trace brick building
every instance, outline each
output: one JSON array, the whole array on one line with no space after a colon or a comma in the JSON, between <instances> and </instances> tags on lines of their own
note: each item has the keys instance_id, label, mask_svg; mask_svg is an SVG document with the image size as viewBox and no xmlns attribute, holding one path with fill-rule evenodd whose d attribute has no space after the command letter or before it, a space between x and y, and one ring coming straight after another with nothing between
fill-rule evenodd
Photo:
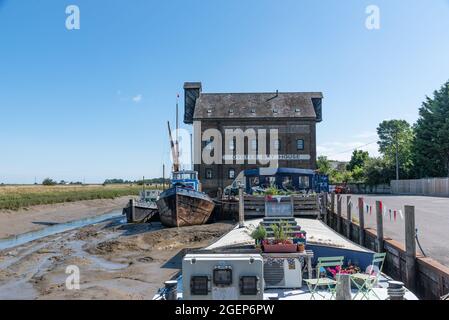
<instances>
[{"instance_id":1,"label":"brick building","mask_svg":"<svg viewBox=\"0 0 449 320\"><path fill-rule=\"evenodd\" d=\"M198 173L204 191L213 194L231 184L237 175L243 170L267 166L250 160L253 153L262 150L266 150L270 155L272 150L276 150L277 167L316 169L316 124L322 121L322 93L316 92L234 93L203 93L201 83L197 82L186 82L184 86L185 96L185 104L184 123L189 124L194 124L194 130L201 131L201 136L209 129L217 129L225 138L226 130L240 129L244 131L266 129L267 133L271 130L276 129L278 133L277 138L264 140L266 144L264 149L259 139L249 136L244 139L243 163L239 163L205 164L203 160L196 161L194 168ZM236 156L235 140L226 141L224 137L219 151L223 158L229 159ZM197 155L204 151L210 141L203 141L194 139L194 150Z\"/></svg>"}]
</instances>

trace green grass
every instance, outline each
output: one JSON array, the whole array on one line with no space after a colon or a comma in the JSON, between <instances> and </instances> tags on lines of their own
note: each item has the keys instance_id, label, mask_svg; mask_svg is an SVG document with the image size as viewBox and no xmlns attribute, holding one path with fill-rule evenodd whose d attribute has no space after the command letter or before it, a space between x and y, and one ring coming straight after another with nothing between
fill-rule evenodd
<instances>
[{"instance_id":1,"label":"green grass","mask_svg":"<svg viewBox=\"0 0 449 320\"><path fill-rule=\"evenodd\" d=\"M0 187L0 210L16 210L36 205L62 203L79 201L83 200L106 199L113 199L118 197L127 196L138 195L142 187L135 185L111 185L103 186L99 185L77 186L42 186L4 186Z\"/></svg>"}]
</instances>

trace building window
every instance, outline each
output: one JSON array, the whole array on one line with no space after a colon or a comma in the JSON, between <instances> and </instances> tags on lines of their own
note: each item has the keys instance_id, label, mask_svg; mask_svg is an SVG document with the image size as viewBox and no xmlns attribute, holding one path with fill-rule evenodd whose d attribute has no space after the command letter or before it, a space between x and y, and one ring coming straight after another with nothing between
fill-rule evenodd
<instances>
[{"instance_id":1,"label":"building window","mask_svg":"<svg viewBox=\"0 0 449 320\"><path fill-rule=\"evenodd\" d=\"M296 139L297 149L298 150L304 150L304 140L302 139L298 139L297 141Z\"/></svg>"},{"instance_id":2,"label":"building window","mask_svg":"<svg viewBox=\"0 0 449 320\"><path fill-rule=\"evenodd\" d=\"M251 147L251 150L256 151L257 151L257 141L256 139L252 139L250 143Z\"/></svg>"},{"instance_id":3,"label":"building window","mask_svg":"<svg viewBox=\"0 0 449 320\"><path fill-rule=\"evenodd\" d=\"M229 169L228 174L228 178L231 179L235 179L235 169Z\"/></svg>"},{"instance_id":4,"label":"building window","mask_svg":"<svg viewBox=\"0 0 449 320\"><path fill-rule=\"evenodd\" d=\"M281 143L280 139L276 139L275 141L274 139L274 149L276 150L280 150L281 148Z\"/></svg>"},{"instance_id":5,"label":"building window","mask_svg":"<svg viewBox=\"0 0 449 320\"><path fill-rule=\"evenodd\" d=\"M251 111L252 114L255 114L256 113L256 109L254 108L252 108Z\"/></svg>"},{"instance_id":6,"label":"building window","mask_svg":"<svg viewBox=\"0 0 449 320\"><path fill-rule=\"evenodd\" d=\"M212 169L208 168L210 169L206 169L206 179L211 179L213 178L213 174Z\"/></svg>"},{"instance_id":7,"label":"building window","mask_svg":"<svg viewBox=\"0 0 449 320\"><path fill-rule=\"evenodd\" d=\"M304 189L309 189L310 187L310 181L309 177L305 176L300 176L299 179L299 188Z\"/></svg>"}]
</instances>

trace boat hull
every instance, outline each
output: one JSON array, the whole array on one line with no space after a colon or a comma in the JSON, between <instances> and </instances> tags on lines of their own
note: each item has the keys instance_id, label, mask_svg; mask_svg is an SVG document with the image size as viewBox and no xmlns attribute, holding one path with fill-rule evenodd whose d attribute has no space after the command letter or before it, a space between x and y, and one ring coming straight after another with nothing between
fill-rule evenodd
<instances>
[{"instance_id":1,"label":"boat hull","mask_svg":"<svg viewBox=\"0 0 449 320\"><path fill-rule=\"evenodd\" d=\"M159 220L157 208L155 204L150 205L146 204L135 203L132 208L128 203L128 206L123 209L123 213L126 217L128 223L145 223L157 221Z\"/></svg>"},{"instance_id":2,"label":"boat hull","mask_svg":"<svg viewBox=\"0 0 449 320\"><path fill-rule=\"evenodd\" d=\"M165 226L170 227L180 227L205 224L209 219L214 208L214 203L210 197L203 193L191 189L179 187L173 187L162 193L157 203L161 223Z\"/></svg>"}]
</instances>

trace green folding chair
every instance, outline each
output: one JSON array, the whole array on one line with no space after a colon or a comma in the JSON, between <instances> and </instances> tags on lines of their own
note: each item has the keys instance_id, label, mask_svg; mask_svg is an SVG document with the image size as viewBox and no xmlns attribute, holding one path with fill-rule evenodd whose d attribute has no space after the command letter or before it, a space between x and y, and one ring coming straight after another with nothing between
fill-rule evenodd
<instances>
[{"instance_id":1,"label":"green folding chair","mask_svg":"<svg viewBox=\"0 0 449 320\"><path fill-rule=\"evenodd\" d=\"M353 299L355 300L361 293L362 296L361 300L363 300L365 297L368 301L371 293L379 300L381 300L379 296L375 292L373 289L377 284L382 271L386 255L386 253L375 253L373 256L372 264L367 267L368 273L358 273L351 276L351 281L357 288L357 292Z\"/></svg>"},{"instance_id":2,"label":"green folding chair","mask_svg":"<svg viewBox=\"0 0 449 320\"><path fill-rule=\"evenodd\" d=\"M331 294L331 300L335 295L337 283L337 280L328 277L326 268L330 268L331 267L336 268L337 266L341 268L343 264L344 258L342 255L337 257L322 257L318 258L316 269L316 279L304 279L304 281L307 285L311 295L310 300L315 299L315 295L318 295L325 299L325 296L321 294L316 290L322 287L327 287ZM323 276L321 270L324 270Z\"/></svg>"}]
</instances>

